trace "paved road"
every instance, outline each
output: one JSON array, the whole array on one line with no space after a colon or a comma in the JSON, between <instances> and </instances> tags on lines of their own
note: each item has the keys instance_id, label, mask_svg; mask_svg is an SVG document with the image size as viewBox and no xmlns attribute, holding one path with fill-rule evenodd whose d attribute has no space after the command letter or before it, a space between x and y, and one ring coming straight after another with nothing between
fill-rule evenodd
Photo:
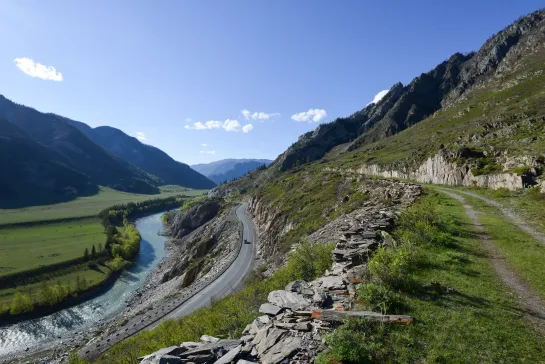
<instances>
[{"instance_id":1,"label":"paved road","mask_svg":"<svg viewBox=\"0 0 545 364\"><path fill-rule=\"evenodd\" d=\"M142 331L154 328L167 319L178 318L188 314L202 307L210 304L212 300L216 300L226 296L241 286L244 279L252 269L254 264L256 237L253 224L246 212L248 204L243 202L236 210L236 215L243 225L243 239L250 243L243 243L235 260L218 278L207 285L203 282L197 282L192 286L196 293L191 297L191 289L184 294L173 296L157 305L154 309L142 315L136 316L108 336L104 337L99 341L90 343L80 350L80 355L89 360L93 360L113 345Z\"/></svg>"},{"instance_id":2,"label":"paved road","mask_svg":"<svg viewBox=\"0 0 545 364\"><path fill-rule=\"evenodd\" d=\"M247 204L244 203L236 209L236 215L243 225L243 239L247 240L250 244L243 244L240 252L237 258L229 268L216 280L182 305L164 317L161 321L172 318L178 318L186 315L210 303L212 299L216 300L226 296L241 286L244 279L251 270L253 266L255 253L255 232L252 221L246 214ZM160 322L149 327L152 328L158 326Z\"/></svg>"}]
</instances>

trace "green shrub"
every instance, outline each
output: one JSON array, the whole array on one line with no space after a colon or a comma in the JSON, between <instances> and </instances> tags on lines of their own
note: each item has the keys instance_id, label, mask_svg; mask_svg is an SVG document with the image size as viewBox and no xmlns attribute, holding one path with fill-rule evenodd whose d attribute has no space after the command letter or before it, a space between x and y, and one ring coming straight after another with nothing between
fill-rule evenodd
<instances>
[{"instance_id":1,"label":"green shrub","mask_svg":"<svg viewBox=\"0 0 545 364\"><path fill-rule=\"evenodd\" d=\"M359 300L363 301L366 308L371 311L378 311L384 314L396 312L403 306L401 296L397 293L382 285L370 283L361 285L357 292Z\"/></svg>"},{"instance_id":2,"label":"green shrub","mask_svg":"<svg viewBox=\"0 0 545 364\"><path fill-rule=\"evenodd\" d=\"M445 245L450 241L451 237L445 228L452 221L444 221L437 209L438 202L436 198L432 197L428 197L415 203L413 206L402 213L395 234L398 239L404 243L418 246L426 244L439 245Z\"/></svg>"},{"instance_id":3,"label":"green shrub","mask_svg":"<svg viewBox=\"0 0 545 364\"><path fill-rule=\"evenodd\" d=\"M380 247L369 261L368 266L373 281L394 288L405 287L410 280L412 253L410 249L406 247L395 249Z\"/></svg>"},{"instance_id":4,"label":"green shrub","mask_svg":"<svg viewBox=\"0 0 545 364\"><path fill-rule=\"evenodd\" d=\"M531 168L528 166L519 166L521 167L513 168L511 171L511 172L516 174L519 176L524 176L528 174L529 174Z\"/></svg>"},{"instance_id":5,"label":"green shrub","mask_svg":"<svg viewBox=\"0 0 545 364\"><path fill-rule=\"evenodd\" d=\"M311 281L321 275L325 270L330 268L333 262L331 252L334 248L334 244L320 244L304 242L298 249L290 254L288 262L285 268L290 276L294 279L303 279L307 281Z\"/></svg>"},{"instance_id":6,"label":"green shrub","mask_svg":"<svg viewBox=\"0 0 545 364\"><path fill-rule=\"evenodd\" d=\"M317 359L316 363L320 364L337 363L373 363L382 361L387 343L387 328L384 324L369 322L362 320L350 319L344 325L325 337L328 350L320 354Z\"/></svg>"}]
</instances>

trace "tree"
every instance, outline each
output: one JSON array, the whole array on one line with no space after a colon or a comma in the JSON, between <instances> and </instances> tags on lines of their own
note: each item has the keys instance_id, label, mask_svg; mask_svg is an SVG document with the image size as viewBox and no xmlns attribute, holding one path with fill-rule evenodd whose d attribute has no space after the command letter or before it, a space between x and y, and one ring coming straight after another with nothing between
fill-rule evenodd
<instances>
[{"instance_id":1,"label":"tree","mask_svg":"<svg viewBox=\"0 0 545 364\"><path fill-rule=\"evenodd\" d=\"M94 244L93 243L91 253L91 257L94 258L96 257L96 249Z\"/></svg>"},{"instance_id":2,"label":"tree","mask_svg":"<svg viewBox=\"0 0 545 364\"><path fill-rule=\"evenodd\" d=\"M89 252L88 248L85 248L83 257L84 261L88 261L89 259Z\"/></svg>"},{"instance_id":3,"label":"tree","mask_svg":"<svg viewBox=\"0 0 545 364\"><path fill-rule=\"evenodd\" d=\"M103 246L102 243L99 243L98 246L98 253L101 254L104 252Z\"/></svg>"},{"instance_id":4,"label":"tree","mask_svg":"<svg viewBox=\"0 0 545 364\"><path fill-rule=\"evenodd\" d=\"M17 291L14 296L12 302L10 310L10 314L15 315L27 312L31 312L33 309L33 303L31 298L29 294L24 294L19 291Z\"/></svg>"}]
</instances>

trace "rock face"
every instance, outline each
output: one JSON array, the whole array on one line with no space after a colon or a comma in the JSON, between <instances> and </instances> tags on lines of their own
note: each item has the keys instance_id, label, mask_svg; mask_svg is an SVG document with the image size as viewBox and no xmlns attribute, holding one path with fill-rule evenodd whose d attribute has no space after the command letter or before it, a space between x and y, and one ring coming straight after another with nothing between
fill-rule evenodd
<instances>
[{"instance_id":1,"label":"rock face","mask_svg":"<svg viewBox=\"0 0 545 364\"><path fill-rule=\"evenodd\" d=\"M316 129L301 136L298 141L272 163L284 171L298 164L318 160L334 147L347 143L352 143L344 147L350 150L363 144L376 141L397 133L423 120L437 111L463 99L470 90L496 81L505 74L509 74L516 70L520 60L533 53L540 51L545 44L545 10L540 10L520 19L491 38L477 52L464 55L457 53L431 71L418 76L409 84L404 86L400 83L394 85L383 99L376 104L371 104L347 118L339 118L330 123L320 125Z\"/></svg>"},{"instance_id":2,"label":"rock face","mask_svg":"<svg viewBox=\"0 0 545 364\"><path fill-rule=\"evenodd\" d=\"M175 216L173 221L169 229L169 235L175 238L179 239L188 234L192 231L201 226L216 216L221 206L219 199L206 199L203 201L198 203L185 212L178 212Z\"/></svg>"},{"instance_id":3,"label":"rock face","mask_svg":"<svg viewBox=\"0 0 545 364\"><path fill-rule=\"evenodd\" d=\"M429 158L415 170L398 170L376 165L364 165L357 170L357 172L365 175L381 176L387 178L411 179L422 183L443 184L441 185L477 186L495 189L504 188L511 190L519 189L524 187L523 178L514 173L508 173L508 172L474 176L469 167L465 165L461 166L448 162L442 153L439 153L433 157Z\"/></svg>"},{"instance_id":4,"label":"rock face","mask_svg":"<svg viewBox=\"0 0 545 364\"><path fill-rule=\"evenodd\" d=\"M186 214L178 213L170 229L174 238L168 243L174 252L170 254L164 263L162 282L166 282L179 276L178 288L186 287L209 271L213 266L217 266L220 260L225 258L235 249L239 236L240 224L234 216L234 211L229 210L217 216L220 205L216 199L211 201L191 208ZM180 226L195 226L199 223L203 224L185 235L188 229Z\"/></svg>"}]
</instances>

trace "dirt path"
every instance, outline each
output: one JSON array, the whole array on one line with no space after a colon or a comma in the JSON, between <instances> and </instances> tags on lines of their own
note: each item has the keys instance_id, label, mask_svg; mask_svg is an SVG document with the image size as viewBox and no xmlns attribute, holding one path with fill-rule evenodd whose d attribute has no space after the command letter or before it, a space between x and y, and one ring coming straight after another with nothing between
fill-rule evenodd
<instances>
[{"instance_id":1,"label":"dirt path","mask_svg":"<svg viewBox=\"0 0 545 364\"><path fill-rule=\"evenodd\" d=\"M519 216L510 208L508 208L497 202L493 200L484 197L478 194L466 191L456 191L440 188L438 189L445 192L449 191L453 193L460 194L464 194L481 200L499 209L503 215L513 222L517 226L524 231L531 235L537 240L541 243L545 245L545 235L542 233L537 231L525 223L523 219Z\"/></svg>"},{"instance_id":2,"label":"dirt path","mask_svg":"<svg viewBox=\"0 0 545 364\"><path fill-rule=\"evenodd\" d=\"M545 335L545 306L541 300L526 283L511 270L506 262L505 258L499 251L496 245L485 232L483 226L479 221L475 211L459 193L459 191L454 192L446 189L437 189L462 203L468 216L472 221L478 234L482 236L483 245L489 257L496 272L504 284L516 294L521 305L524 309L523 312L524 318L536 327L540 331ZM495 206L494 201L490 201L479 196L467 193L488 203L489 202ZM520 226L516 220L506 215L518 226Z\"/></svg>"}]
</instances>

